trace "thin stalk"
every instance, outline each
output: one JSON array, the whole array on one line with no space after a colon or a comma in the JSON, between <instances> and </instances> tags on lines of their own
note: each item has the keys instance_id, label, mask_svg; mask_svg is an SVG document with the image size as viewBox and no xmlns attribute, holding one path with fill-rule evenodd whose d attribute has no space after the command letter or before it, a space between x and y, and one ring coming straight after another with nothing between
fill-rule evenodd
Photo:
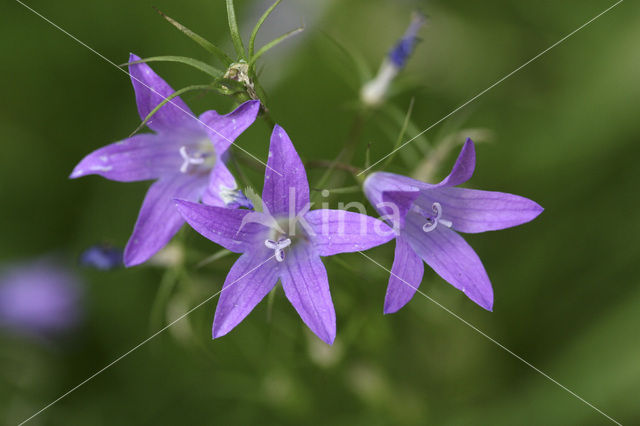
<instances>
[{"instance_id":1,"label":"thin stalk","mask_svg":"<svg viewBox=\"0 0 640 426\"><path fill-rule=\"evenodd\" d=\"M160 285L152 306L151 310L150 325L151 329L158 329L164 325L164 314L166 314L166 309L168 302L182 272L182 267L174 267L166 270L161 280Z\"/></svg>"},{"instance_id":2,"label":"thin stalk","mask_svg":"<svg viewBox=\"0 0 640 426\"><path fill-rule=\"evenodd\" d=\"M332 174L340 163L349 164L353 157L362 133L366 119L367 114L367 110L360 110L354 119L346 142L343 148L335 159L331 163L316 185L314 186L321 189L326 185ZM317 201L318 194L317 193L314 201Z\"/></svg>"},{"instance_id":3,"label":"thin stalk","mask_svg":"<svg viewBox=\"0 0 640 426\"><path fill-rule=\"evenodd\" d=\"M392 153L383 163L381 169L385 169L388 166L395 156L396 150L400 146L402 142L408 126L410 121L410 119L412 112L415 98L412 97L404 120L400 132L392 149Z\"/></svg>"}]
</instances>

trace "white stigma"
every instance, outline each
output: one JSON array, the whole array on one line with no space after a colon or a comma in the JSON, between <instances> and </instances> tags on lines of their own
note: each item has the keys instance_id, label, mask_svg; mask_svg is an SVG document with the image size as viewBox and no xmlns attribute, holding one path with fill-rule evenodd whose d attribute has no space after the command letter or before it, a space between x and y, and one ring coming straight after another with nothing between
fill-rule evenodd
<instances>
[{"instance_id":1,"label":"white stigma","mask_svg":"<svg viewBox=\"0 0 640 426\"><path fill-rule=\"evenodd\" d=\"M284 249L291 245L291 240L289 238L281 239L276 242L267 238L264 243L266 247L275 251L275 257L278 262L283 262L285 257Z\"/></svg>"},{"instance_id":2,"label":"white stigma","mask_svg":"<svg viewBox=\"0 0 640 426\"><path fill-rule=\"evenodd\" d=\"M453 224L450 220L442 219L442 214L443 210L441 204L435 201L432 205L433 216L426 217L427 221L423 226L423 232L430 232L436 229L438 224L441 224L447 228L451 228Z\"/></svg>"},{"instance_id":3,"label":"white stigma","mask_svg":"<svg viewBox=\"0 0 640 426\"><path fill-rule=\"evenodd\" d=\"M187 146L181 146L179 150L180 154L183 159L183 162L179 170L183 173L188 173L190 165L200 165L205 162L205 158L202 157L200 153L198 153L195 155L190 155L187 151Z\"/></svg>"}]
</instances>

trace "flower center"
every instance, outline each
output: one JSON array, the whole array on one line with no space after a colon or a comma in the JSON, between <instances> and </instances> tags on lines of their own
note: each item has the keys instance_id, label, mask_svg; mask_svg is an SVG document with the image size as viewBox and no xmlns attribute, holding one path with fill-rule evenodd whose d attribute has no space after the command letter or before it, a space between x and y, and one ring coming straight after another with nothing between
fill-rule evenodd
<instances>
[{"instance_id":1,"label":"flower center","mask_svg":"<svg viewBox=\"0 0 640 426\"><path fill-rule=\"evenodd\" d=\"M277 242L270 239L266 239L264 243L267 248L273 249L275 253L275 257L278 262L283 262L285 257L284 249L291 245L291 240L288 238L280 238Z\"/></svg>"},{"instance_id":2,"label":"flower center","mask_svg":"<svg viewBox=\"0 0 640 426\"><path fill-rule=\"evenodd\" d=\"M186 146L180 146L179 152L183 160L180 170L183 173L188 173L191 165L200 165L204 163L205 159L202 153L198 152L193 153L189 153Z\"/></svg>"},{"instance_id":3,"label":"flower center","mask_svg":"<svg viewBox=\"0 0 640 426\"><path fill-rule=\"evenodd\" d=\"M416 206L419 213L425 217L426 221L422 228L424 232L428 233L436 229L439 223L448 228L452 227L452 222L448 220L442 218L443 209L440 203L434 202L431 207L432 211L431 213L427 213L421 208Z\"/></svg>"},{"instance_id":4,"label":"flower center","mask_svg":"<svg viewBox=\"0 0 640 426\"><path fill-rule=\"evenodd\" d=\"M179 148L179 153L183 161L179 171L182 173L191 173L197 171L200 166L204 166L209 171L215 163L215 153L209 141L195 146L188 146L184 145Z\"/></svg>"}]
</instances>

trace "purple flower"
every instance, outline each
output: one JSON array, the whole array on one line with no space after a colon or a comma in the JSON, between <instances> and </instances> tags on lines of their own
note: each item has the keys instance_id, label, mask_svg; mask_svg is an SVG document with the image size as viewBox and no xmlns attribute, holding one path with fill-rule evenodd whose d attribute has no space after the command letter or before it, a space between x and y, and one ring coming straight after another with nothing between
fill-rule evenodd
<instances>
[{"instance_id":1,"label":"purple flower","mask_svg":"<svg viewBox=\"0 0 640 426\"><path fill-rule=\"evenodd\" d=\"M415 13L412 18L411 22L405 33L389 53L388 58L398 69L404 68L404 67L414 48L418 40L417 33L425 22L425 16L419 13Z\"/></svg>"},{"instance_id":2,"label":"purple flower","mask_svg":"<svg viewBox=\"0 0 640 426\"><path fill-rule=\"evenodd\" d=\"M147 124L155 133L136 135L124 140L101 148L86 156L75 168L70 177L75 178L91 174L97 174L111 180L126 182L145 180L156 180L148 190L132 234L125 249L124 262L127 267L143 263L168 243L184 222L172 203L177 198L195 201L201 200L210 205L235 207L243 203L234 178L224 164L225 153L234 140L255 121L259 108L259 101L247 101L227 115L220 115L214 111L207 111L197 119L181 99L176 97L159 109ZM140 117L144 119L155 107L175 91L144 62L129 67ZM131 54L130 62L140 60L136 55Z\"/></svg>"},{"instance_id":3,"label":"purple flower","mask_svg":"<svg viewBox=\"0 0 640 426\"><path fill-rule=\"evenodd\" d=\"M542 212L543 208L531 200L513 194L458 188L454 187L471 179L475 166L475 151L473 142L468 138L450 174L441 182L434 185L421 182L404 176L383 172L372 173L365 181L364 188L367 197L381 215L391 219L397 234L394 261L385 300L384 313L394 313L404 306L413 296L422 279L424 271L423 260L444 279L486 310L493 310L493 292L490 281L478 256L457 232L476 233L507 228L531 221Z\"/></svg>"},{"instance_id":4,"label":"purple flower","mask_svg":"<svg viewBox=\"0 0 640 426\"><path fill-rule=\"evenodd\" d=\"M362 101L365 105L372 106L379 106L384 100L387 95L392 82L405 65L413 51L418 40L417 35L419 30L425 22L425 16L419 13L414 13L410 24L402 38L398 41L380 67L377 74L374 78L363 85L360 95Z\"/></svg>"},{"instance_id":5,"label":"purple flower","mask_svg":"<svg viewBox=\"0 0 640 426\"><path fill-rule=\"evenodd\" d=\"M81 253L79 263L83 266L105 271L114 269L122 266L123 260L123 250L120 248L113 247L107 244L100 244L89 247Z\"/></svg>"},{"instance_id":6,"label":"purple flower","mask_svg":"<svg viewBox=\"0 0 640 426\"><path fill-rule=\"evenodd\" d=\"M0 278L0 326L18 333L38 337L49 337L63 332L75 326L81 316L80 307L81 291L77 278L65 269L48 260L42 260L13 267L4 272Z\"/></svg>"},{"instance_id":7,"label":"purple flower","mask_svg":"<svg viewBox=\"0 0 640 426\"><path fill-rule=\"evenodd\" d=\"M225 281L213 322L213 337L217 338L228 333L248 315L252 310L273 288L280 278L286 296L310 329L325 342L330 344L334 341L336 330L335 312L329 289L327 273L320 257L363 250L385 243L393 237L393 231L381 221L362 214L340 210L309 210L309 187L304 167L289 138L282 127L275 126L272 136L262 196L263 212L227 209L177 200L178 208L187 222L202 235L231 251L242 254L232 267Z\"/></svg>"}]
</instances>

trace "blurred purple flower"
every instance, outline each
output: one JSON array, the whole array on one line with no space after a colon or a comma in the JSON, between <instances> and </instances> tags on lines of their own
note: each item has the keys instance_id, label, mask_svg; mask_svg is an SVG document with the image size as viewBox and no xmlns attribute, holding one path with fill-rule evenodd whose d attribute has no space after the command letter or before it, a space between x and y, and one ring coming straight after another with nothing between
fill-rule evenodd
<instances>
[{"instance_id":1,"label":"blurred purple flower","mask_svg":"<svg viewBox=\"0 0 640 426\"><path fill-rule=\"evenodd\" d=\"M145 180L156 180L151 186L142 205L134 230L125 248L124 262L127 267L143 263L168 243L184 222L172 203L175 197L195 201L201 200L208 205L224 206L237 204L237 184L224 163L224 154L236 138L253 123L259 110L259 101L247 101L227 115L220 115L214 111L206 111L197 120L183 100L176 96L156 112L146 125L156 133L136 135L124 140L101 148L86 156L75 168L70 177L75 178L92 174L97 174L111 180L126 182ZM145 63L129 65L140 118L144 119L151 111L175 91ZM131 54L130 62L140 60L136 55Z\"/></svg>"},{"instance_id":2,"label":"blurred purple flower","mask_svg":"<svg viewBox=\"0 0 640 426\"><path fill-rule=\"evenodd\" d=\"M0 276L0 327L8 329L17 333L40 337L49 337L53 335L58 335L73 328L79 321L81 317L81 291L80 284L76 276L69 271L49 260L41 260L11 267Z\"/></svg>"},{"instance_id":3,"label":"blurred purple flower","mask_svg":"<svg viewBox=\"0 0 640 426\"><path fill-rule=\"evenodd\" d=\"M225 335L241 322L272 289L280 278L286 296L309 328L327 344L333 343L336 332L336 320L326 270L320 257L363 250L382 244L393 238L393 231L381 221L362 214L340 210L309 210L309 188L305 169L290 139L280 126L275 126L271 138L268 165L265 175L263 194L263 212L227 209L202 205L177 199L178 208L187 222L205 237L231 251L244 254L235 262L226 278L216 311L212 330L214 338Z\"/></svg>"},{"instance_id":4,"label":"blurred purple flower","mask_svg":"<svg viewBox=\"0 0 640 426\"><path fill-rule=\"evenodd\" d=\"M362 101L365 105L372 106L379 106L384 100L388 92L392 82L398 74L405 66L418 40L417 34L419 30L425 22L425 17L421 13L414 13L410 24L402 38L398 41L380 67L376 76L362 87L360 95Z\"/></svg>"},{"instance_id":5,"label":"blurred purple flower","mask_svg":"<svg viewBox=\"0 0 640 426\"><path fill-rule=\"evenodd\" d=\"M365 181L364 188L367 197L381 215L390 218L397 233L395 256L384 305L384 313L394 313L404 306L413 296L421 282L424 271L423 260L443 278L480 306L488 310L493 310L493 291L484 267L474 250L455 232L472 233L503 229L531 221L543 211L542 207L527 198L505 193L458 188L453 187L470 180L475 167L475 151L473 142L468 138L450 174L439 184L429 184L403 176L385 172L372 173Z\"/></svg>"},{"instance_id":6,"label":"blurred purple flower","mask_svg":"<svg viewBox=\"0 0 640 426\"><path fill-rule=\"evenodd\" d=\"M410 24L402 38L397 43L389 53L388 57L391 63L399 69L404 68L405 64L412 53L415 46L418 41L418 32L425 22L425 16L416 12L413 16Z\"/></svg>"},{"instance_id":7,"label":"blurred purple flower","mask_svg":"<svg viewBox=\"0 0 640 426\"><path fill-rule=\"evenodd\" d=\"M110 270L122 266L123 262L123 250L106 244L101 244L88 247L80 256L80 265L100 270Z\"/></svg>"}]
</instances>

